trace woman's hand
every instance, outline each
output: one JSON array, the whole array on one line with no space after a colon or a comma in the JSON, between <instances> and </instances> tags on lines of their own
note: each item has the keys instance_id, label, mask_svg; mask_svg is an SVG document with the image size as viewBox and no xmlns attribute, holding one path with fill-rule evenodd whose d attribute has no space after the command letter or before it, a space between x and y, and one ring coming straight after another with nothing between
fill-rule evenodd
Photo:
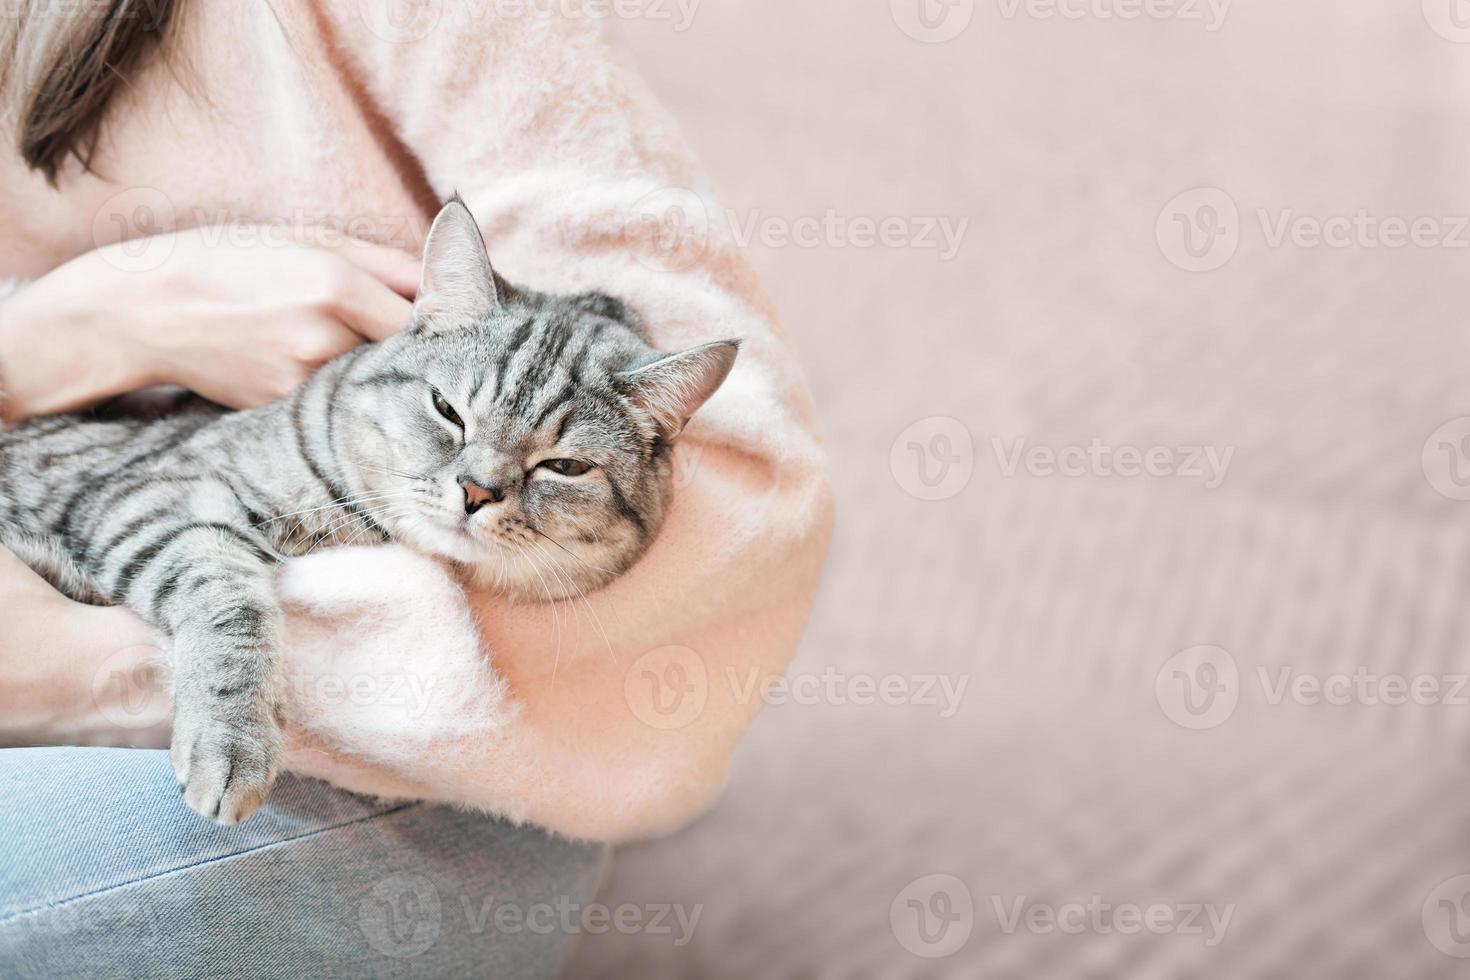
<instances>
[{"instance_id":1,"label":"woman's hand","mask_svg":"<svg viewBox=\"0 0 1470 980\"><path fill-rule=\"evenodd\" d=\"M385 338L407 324L418 277L417 259L395 249L343 238L329 248L224 232L220 229L195 229L161 236L152 244L168 257L150 271L130 271L123 250L138 243L112 245L86 253L29 284L0 305L0 375L5 389L4 414L10 420L76 409L133 389L164 383L177 384L230 407L251 407L282 398L325 362L363 342Z\"/></svg>"}]
</instances>

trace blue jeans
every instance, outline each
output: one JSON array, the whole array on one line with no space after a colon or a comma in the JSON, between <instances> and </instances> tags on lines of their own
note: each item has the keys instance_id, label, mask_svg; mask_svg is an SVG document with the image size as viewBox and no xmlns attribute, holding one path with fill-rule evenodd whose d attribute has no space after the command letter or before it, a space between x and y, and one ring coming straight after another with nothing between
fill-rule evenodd
<instances>
[{"instance_id":1,"label":"blue jeans","mask_svg":"<svg viewBox=\"0 0 1470 980\"><path fill-rule=\"evenodd\" d=\"M577 907L593 898L604 863L604 848L552 838L537 830L434 805L377 803L312 780L282 777L267 806L240 827L218 828L185 808L164 752L66 748L0 750L0 977L355 977L442 976L547 977L557 975L577 933L574 916L551 914L546 907Z\"/></svg>"}]
</instances>

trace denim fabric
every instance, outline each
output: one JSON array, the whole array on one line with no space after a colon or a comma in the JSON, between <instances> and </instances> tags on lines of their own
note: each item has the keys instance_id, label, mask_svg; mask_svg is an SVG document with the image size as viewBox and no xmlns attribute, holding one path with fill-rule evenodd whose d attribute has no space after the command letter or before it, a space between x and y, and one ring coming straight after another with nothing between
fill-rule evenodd
<instances>
[{"instance_id":1,"label":"denim fabric","mask_svg":"<svg viewBox=\"0 0 1470 980\"><path fill-rule=\"evenodd\" d=\"M185 808L163 751L64 748L0 750L0 978L106 977L555 977L579 931L547 908L575 907L592 899L606 858L603 847L560 840L487 817L424 804L381 804L311 780L283 777L266 807L240 827L218 828Z\"/></svg>"}]
</instances>

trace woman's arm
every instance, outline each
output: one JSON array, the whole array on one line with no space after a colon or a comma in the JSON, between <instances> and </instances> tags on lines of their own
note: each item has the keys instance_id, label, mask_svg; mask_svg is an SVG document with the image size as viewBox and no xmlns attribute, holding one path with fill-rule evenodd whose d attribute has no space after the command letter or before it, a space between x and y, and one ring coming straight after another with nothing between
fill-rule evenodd
<instances>
[{"instance_id":1,"label":"woman's arm","mask_svg":"<svg viewBox=\"0 0 1470 980\"><path fill-rule=\"evenodd\" d=\"M253 236L207 235L196 229L156 237L151 246L167 256L155 270L133 271L121 254L138 243L108 245L72 259L0 301L0 420L7 421L77 409L138 388L165 383L178 384L231 407L247 407L278 399L294 388L320 364L366 340L380 339L406 326L417 279L417 260L397 250L340 238L332 249Z\"/></svg>"},{"instance_id":2,"label":"woman's arm","mask_svg":"<svg viewBox=\"0 0 1470 980\"><path fill-rule=\"evenodd\" d=\"M425 42L399 45L373 34L370 26L402 18L347 1L295 26L323 30L328 63L344 52L374 106L367 117L390 121L396 138L417 154L433 194L443 199L458 187L480 217L497 264L514 281L560 293L596 288L621 297L646 317L655 343L671 349L729 335L746 339L736 371L681 437L675 457L676 499L660 538L634 571L586 601L515 607L488 593L474 597L494 669L473 644L471 665L487 686L497 671L508 683L515 711L492 699L464 704L459 715L415 717L385 735L378 704L352 715L338 696L301 699L289 767L365 792L460 802L581 837L620 840L667 831L691 819L714 799L740 736L761 704L762 685L784 668L796 646L825 552L832 504L802 378L747 264L718 224L696 220L667 248L664 200L702 207L697 172L668 123L615 67L590 22L538 14L498 18L485 8L431 3L425 8L440 19ZM413 675L434 646L427 632L385 650L350 620L338 623L327 650L340 660L355 647L380 658L355 680ZM101 669L106 649L94 645L70 669L89 678ZM290 646L285 659L299 667L304 650Z\"/></svg>"},{"instance_id":3,"label":"woman's arm","mask_svg":"<svg viewBox=\"0 0 1470 980\"><path fill-rule=\"evenodd\" d=\"M6 625L0 636L0 658L5 680L0 686L0 746L79 744L161 748L168 746L169 699L156 667L161 653L158 636L128 609L84 606L60 595L8 551L0 547L0 621Z\"/></svg>"},{"instance_id":4,"label":"woman's arm","mask_svg":"<svg viewBox=\"0 0 1470 980\"><path fill-rule=\"evenodd\" d=\"M196 230L162 236L152 244L169 256L156 270L132 271L113 245L83 254L7 295L0 295L0 423L75 409L158 382L180 384L227 405L242 407L268 402L291 390L319 364L365 340L384 337L406 325L417 280L417 260L399 251L335 236L331 247L279 241L266 235L207 236ZM87 607L62 597L7 550L0 552L0 744L168 745L168 696L157 675L158 637L128 609Z\"/></svg>"},{"instance_id":5,"label":"woman's arm","mask_svg":"<svg viewBox=\"0 0 1470 980\"><path fill-rule=\"evenodd\" d=\"M694 539L717 518L696 494L687 494L648 558L611 586L582 600L517 605L485 592L466 610L460 588L439 565L399 547L325 550L290 564L278 589L288 616L283 685L293 736L289 768L364 792L466 804L582 838L618 841L665 833L693 819L715 799L732 753L801 629L822 552L780 540L769 541L770 554L786 566L763 568L769 588L785 600L748 586L701 602L700 563L722 564L709 547L692 547L686 563L665 544Z\"/></svg>"}]
</instances>

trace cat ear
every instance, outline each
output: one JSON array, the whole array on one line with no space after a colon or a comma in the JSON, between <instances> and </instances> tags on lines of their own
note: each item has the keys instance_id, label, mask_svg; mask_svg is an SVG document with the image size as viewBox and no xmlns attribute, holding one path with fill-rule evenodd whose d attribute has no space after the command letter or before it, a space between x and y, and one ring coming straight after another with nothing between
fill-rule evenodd
<instances>
[{"instance_id":1,"label":"cat ear","mask_svg":"<svg viewBox=\"0 0 1470 980\"><path fill-rule=\"evenodd\" d=\"M464 327L500 310L503 300L478 226L464 202L457 195L448 201L436 216L425 243L421 282L413 310L416 328L430 332Z\"/></svg>"},{"instance_id":2,"label":"cat ear","mask_svg":"<svg viewBox=\"0 0 1470 980\"><path fill-rule=\"evenodd\" d=\"M662 438L672 439L680 433L690 418L721 385L734 366L740 341L726 340L707 344L661 358L645 366L617 376L617 384L623 394L651 415Z\"/></svg>"}]
</instances>

